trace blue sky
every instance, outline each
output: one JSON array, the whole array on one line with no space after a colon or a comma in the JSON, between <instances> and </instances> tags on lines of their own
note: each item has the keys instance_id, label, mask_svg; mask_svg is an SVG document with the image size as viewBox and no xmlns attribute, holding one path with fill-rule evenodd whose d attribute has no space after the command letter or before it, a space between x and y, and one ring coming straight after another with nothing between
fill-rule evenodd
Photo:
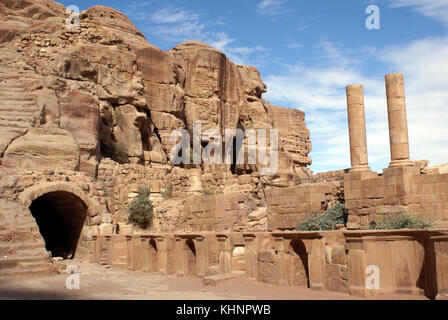
<instances>
[{"instance_id":1,"label":"blue sky","mask_svg":"<svg viewBox=\"0 0 448 320\"><path fill-rule=\"evenodd\" d=\"M363 84L365 92L369 162L372 169L379 171L388 166L390 160L384 80L384 74L395 72L404 73L407 99L410 147L412 160L430 159L430 166L448 162L448 0L380 0L376 1L348 0L339 1L329 0L245 0L209 1L201 0L179 1L172 0L156 1L137 1L65 0L60 2L65 5L76 5L82 10L98 4L109 6L125 13L145 35L149 42L165 50L170 49L182 41L195 39L204 41L226 53L233 62L256 66L260 71L269 91L263 96L273 104L305 111L313 145L311 169L316 172L348 168L350 163L345 95L345 86L349 84ZM371 4L378 6L380 13L380 30L368 30L364 24L367 18L366 9Z\"/></svg>"}]
</instances>

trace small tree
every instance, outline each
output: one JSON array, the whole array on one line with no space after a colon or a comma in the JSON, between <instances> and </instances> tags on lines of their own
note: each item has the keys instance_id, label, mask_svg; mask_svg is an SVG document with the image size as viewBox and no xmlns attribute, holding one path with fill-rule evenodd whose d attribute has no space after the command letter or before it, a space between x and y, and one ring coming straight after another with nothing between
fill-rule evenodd
<instances>
[{"instance_id":1,"label":"small tree","mask_svg":"<svg viewBox=\"0 0 448 320\"><path fill-rule=\"evenodd\" d=\"M149 188L139 188L138 195L129 205L127 209L129 216L128 220L131 223L138 226L143 229L147 229L152 223L153 215L153 206L152 202L149 198L150 192Z\"/></svg>"}]
</instances>

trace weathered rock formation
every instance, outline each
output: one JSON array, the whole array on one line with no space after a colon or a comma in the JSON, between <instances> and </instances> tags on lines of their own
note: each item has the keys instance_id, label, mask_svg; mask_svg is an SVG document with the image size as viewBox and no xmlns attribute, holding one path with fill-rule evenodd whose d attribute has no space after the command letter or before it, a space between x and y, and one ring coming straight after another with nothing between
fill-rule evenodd
<instances>
[{"instance_id":1,"label":"weathered rock formation","mask_svg":"<svg viewBox=\"0 0 448 320\"><path fill-rule=\"evenodd\" d=\"M50 166L57 169L81 171L94 176L102 157L109 157L119 162L170 164L169 154L175 143L170 140L171 131L184 128L192 133L194 121L201 121L203 131L213 128L224 134L226 129L279 129L280 166L278 174L306 176L311 160L308 156L311 147L303 113L297 110L270 106L261 98L266 88L256 68L233 64L222 52L198 41L185 42L168 51L163 51L148 43L139 30L121 12L102 6L96 6L80 14L79 28L66 28L69 15L63 6L48 0L23 0L19 1L3 1L0 5L0 18L2 25L0 32L1 49L0 92L0 153L3 165L12 168L34 168ZM238 165L232 173L250 173L258 170L260 166ZM207 172L224 168L201 166ZM206 137L202 142L202 148L209 142ZM230 173L230 167L224 169Z\"/></svg>"}]
</instances>

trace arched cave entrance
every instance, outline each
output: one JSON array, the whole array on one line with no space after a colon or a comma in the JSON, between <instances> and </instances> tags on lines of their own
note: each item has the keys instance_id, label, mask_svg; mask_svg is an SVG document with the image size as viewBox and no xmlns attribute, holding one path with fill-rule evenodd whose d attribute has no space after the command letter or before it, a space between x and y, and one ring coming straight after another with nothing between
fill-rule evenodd
<instances>
[{"instance_id":1,"label":"arched cave entrance","mask_svg":"<svg viewBox=\"0 0 448 320\"><path fill-rule=\"evenodd\" d=\"M194 243L192 239L188 239L185 244L185 250L187 266L187 275L195 275L196 273L196 251Z\"/></svg>"},{"instance_id":2,"label":"arched cave entrance","mask_svg":"<svg viewBox=\"0 0 448 320\"><path fill-rule=\"evenodd\" d=\"M157 272L158 270L158 255L157 244L155 240L154 239L150 239L148 247L149 255L148 268L149 266L149 272Z\"/></svg>"},{"instance_id":3,"label":"arched cave entrance","mask_svg":"<svg viewBox=\"0 0 448 320\"><path fill-rule=\"evenodd\" d=\"M291 251L291 256L289 268L289 281L291 285L300 287L304 287L309 288L309 277L308 260L308 256L306 248L302 240L297 239L293 239L290 244Z\"/></svg>"},{"instance_id":4,"label":"arched cave entrance","mask_svg":"<svg viewBox=\"0 0 448 320\"><path fill-rule=\"evenodd\" d=\"M63 191L54 191L42 195L34 200L29 207L31 212L37 223L41 234L44 239L47 251L51 252L53 257L63 257L64 259L73 258L75 253L76 249L87 214L87 205L77 196L69 192Z\"/></svg>"}]
</instances>

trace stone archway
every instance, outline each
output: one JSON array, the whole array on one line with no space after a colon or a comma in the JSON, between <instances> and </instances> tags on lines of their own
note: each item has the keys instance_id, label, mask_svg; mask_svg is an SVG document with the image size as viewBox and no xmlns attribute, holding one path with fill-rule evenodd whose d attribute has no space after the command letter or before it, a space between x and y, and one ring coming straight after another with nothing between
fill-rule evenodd
<instances>
[{"instance_id":1,"label":"stone archway","mask_svg":"<svg viewBox=\"0 0 448 320\"><path fill-rule=\"evenodd\" d=\"M288 281L291 285L296 286L310 288L309 276L308 255L306 247L303 241L298 239L293 239L290 243L290 262L288 266Z\"/></svg>"},{"instance_id":2,"label":"stone archway","mask_svg":"<svg viewBox=\"0 0 448 320\"><path fill-rule=\"evenodd\" d=\"M148 266L149 272L158 272L158 250L156 241L152 238L151 238L148 244L148 249L149 253L148 258Z\"/></svg>"},{"instance_id":3,"label":"stone archway","mask_svg":"<svg viewBox=\"0 0 448 320\"><path fill-rule=\"evenodd\" d=\"M75 254L79 239L84 225L90 221L90 217L94 206L81 189L72 183L62 182L56 182L36 185L25 190L20 197L20 200L24 206L28 207L39 226L39 230L45 242L46 249L51 252L53 257L73 258Z\"/></svg>"},{"instance_id":4,"label":"stone archway","mask_svg":"<svg viewBox=\"0 0 448 320\"><path fill-rule=\"evenodd\" d=\"M185 253L186 267L187 270L186 275L196 275L196 250L194 242L192 239L187 239L189 240L186 240L184 249Z\"/></svg>"}]
</instances>

